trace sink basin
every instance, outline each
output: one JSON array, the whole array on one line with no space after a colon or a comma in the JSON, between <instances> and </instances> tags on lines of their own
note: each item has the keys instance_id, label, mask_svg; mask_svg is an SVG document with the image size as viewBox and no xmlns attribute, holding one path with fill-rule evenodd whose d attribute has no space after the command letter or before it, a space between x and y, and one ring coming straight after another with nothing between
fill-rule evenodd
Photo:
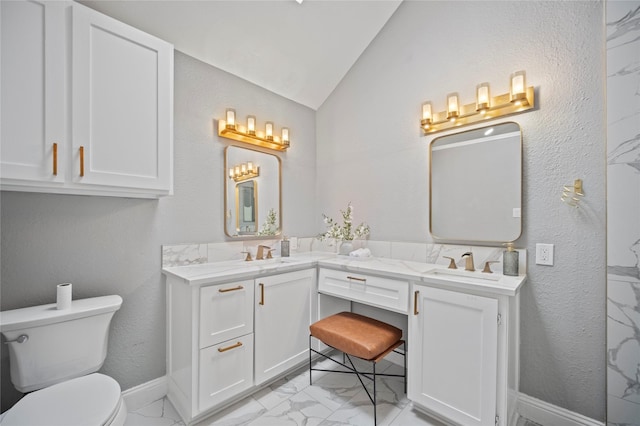
<instances>
[{"instance_id":1,"label":"sink basin","mask_svg":"<svg viewBox=\"0 0 640 426\"><path fill-rule=\"evenodd\" d=\"M271 264L288 263L295 263L296 261L295 259L288 257L274 257L276 258L268 259L256 260L254 261L256 265L267 265Z\"/></svg>"},{"instance_id":2,"label":"sink basin","mask_svg":"<svg viewBox=\"0 0 640 426\"><path fill-rule=\"evenodd\" d=\"M462 270L446 269L435 269L428 272L427 271L427 275L440 276L442 277L455 278L455 277L460 278L467 280L483 281L492 282L497 282L501 280L501 276L484 273L478 271L474 272L466 271Z\"/></svg>"}]
</instances>

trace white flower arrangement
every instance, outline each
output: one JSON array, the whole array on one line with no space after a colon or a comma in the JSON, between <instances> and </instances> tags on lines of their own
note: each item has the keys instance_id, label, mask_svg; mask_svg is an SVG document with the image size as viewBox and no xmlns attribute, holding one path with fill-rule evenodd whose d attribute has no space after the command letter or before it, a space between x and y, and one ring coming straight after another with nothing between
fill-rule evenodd
<instances>
[{"instance_id":1,"label":"white flower arrangement","mask_svg":"<svg viewBox=\"0 0 640 426\"><path fill-rule=\"evenodd\" d=\"M340 210L343 220L343 225L341 226L331 218L324 214L323 215L325 225L328 227L327 231L317 236L320 241L328 238L343 241L351 241L355 238L362 238L368 236L370 232L369 226L364 222L353 229L352 220L353 222L353 208L350 202L346 210Z\"/></svg>"}]
</instances>

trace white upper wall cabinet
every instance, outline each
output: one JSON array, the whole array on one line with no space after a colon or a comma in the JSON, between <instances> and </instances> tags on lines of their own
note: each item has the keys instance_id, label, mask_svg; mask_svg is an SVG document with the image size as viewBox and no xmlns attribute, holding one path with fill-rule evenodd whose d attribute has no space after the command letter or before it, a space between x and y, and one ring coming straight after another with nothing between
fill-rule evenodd
<instances>
[{"instance_id":1,"label":"white upper wall cabinet","mask_svg":"<svg viewBox=\"0 0 640 426\"><path fill-rule=\"evenodd\" d=\"M76 3L22 1L2 3L2 178L2 190L12 190L153 198L172 194L173 48L170 44Z\"/></svg>"},{"instance_id":2,"label":"white upper wall cabinet","mask_svg":"<svg viewBox=\"0 0 640 426\"><path fill-rule=\"evenodd\" d=\"M31 183L62 184L65 178L64 173L65 159L61 157L61 145L66 141L64 104L65 94L65 7L69 6L59 2L12 1L0 3L1 25L1 111L1 141L0 174L3 183L8 178Z\"/></svg>"},{"instance_id":3,"label":"white upper wall cabinet","mask_svg":"<svg viewBox=\"0 0 640 426\"><path fill-rule=\"evenodd\" d=\"M73 10L72 111L72 124L73 154L84 148L84 176L74 173L74 182L147 189L155 191L168 191L171 186L171 175L166 170L171 161L171 123L172 107L171 90L173 75L173 48L165 42L83 6L74 4Z\"/></svg>"}]
</instances>

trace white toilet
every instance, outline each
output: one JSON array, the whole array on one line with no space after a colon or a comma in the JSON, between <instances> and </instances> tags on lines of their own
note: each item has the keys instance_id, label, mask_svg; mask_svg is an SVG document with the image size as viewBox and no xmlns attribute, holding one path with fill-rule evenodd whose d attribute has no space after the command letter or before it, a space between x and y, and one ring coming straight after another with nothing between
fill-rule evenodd
<instances>
[{"instance_id":1,"label":"white toilet","mask_svg":"<svg viewBox=\"0 0 640 426\"><path fill-rule=\"evenodd\" d=\"M4 336L9 349L11 379L17 390L27 394L15 405L4 413L0 423L4 426L16 425L43 426L120 426L124 423L127 412L119 384L112 378L96 372L101 368L106 356L110 321L122 303L122 297L115 295L74 300L70 309L57 310L56 303L0 312L0 331Z\"/></svg>"}]
</instances>

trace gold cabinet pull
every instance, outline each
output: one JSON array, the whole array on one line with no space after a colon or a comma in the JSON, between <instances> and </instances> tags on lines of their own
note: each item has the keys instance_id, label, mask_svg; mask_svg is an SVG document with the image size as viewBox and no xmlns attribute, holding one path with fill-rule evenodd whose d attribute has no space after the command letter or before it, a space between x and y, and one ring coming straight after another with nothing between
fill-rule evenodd
<instances>
[{"instance_id":1,"label":"gold cabinet pull","mask_svg":"<svg viewBox=\"0 0 640 426\"><path fill-rule=\"evenodd\" d=\"M53 143L53 175L56 176L58 171L58 145L57 143Z\"/></svg>"},{"instance_id":2,"label":"gold cabinet pull","mask_svg":"<svg viewBox=\"0 0 640 426\"><path fill-rule=\"evenodd\" d=\"M242 290L243 288L243 286L241 285L238 286L233 288L219 289L218 291L221 293L229 292L233 291Z\"/></svg>"},{"instance_id":3,"label":"gold cabinet pull","mask_svg":"<svg viewBox=\"0 0 640 426\"><path fill-rule=\"evenodd\" d=\"M419 314L418 307L418 299L419 291L414 291L414 315L418 315Z\"/></svg>"},{"instance_id":4,"label":"gold cabinet pull","mask_svg":"<svg viewBox=\"0 0 640 426\"><path fill-rule=\"evenodd\" d=\"M84 147L82 146L79 147L80 165L80 177L84 177Z\"/></svg>"},{"instance_id":5,"label":"gold cabinet pull","mask_svg":"<svg viewBox=\"0 0 640 426\"><path fill-rule=\"evenodd\" d=\"M264 305L264 285L263 283L259 283L261 295L260 297L260 301L259 303L260 305Z\"/></svg>"},{"instance_id":6,"label":"gold cabinet pull","mask_svg":"<svg viewBox=\"0 0 640 426\"><path fill-rule=\"evenodd\" d=\"M221 353L235 348L240 347L243 345L241 342L237 342L236 344L224 348L220 348L216 349Z\"/></svg>"},{"instance_id":7,"label":"gold cabinet pull","mask_svg":"<svg viewBox=\"0 0 640 426\"><path fill-rule=\"evenodd\" d=\"M362 282L366 282L366 279L364 278L360 278L351 276L347 276L347 279L352 280L354 280Z\"/></svg>"}]
</instances>

